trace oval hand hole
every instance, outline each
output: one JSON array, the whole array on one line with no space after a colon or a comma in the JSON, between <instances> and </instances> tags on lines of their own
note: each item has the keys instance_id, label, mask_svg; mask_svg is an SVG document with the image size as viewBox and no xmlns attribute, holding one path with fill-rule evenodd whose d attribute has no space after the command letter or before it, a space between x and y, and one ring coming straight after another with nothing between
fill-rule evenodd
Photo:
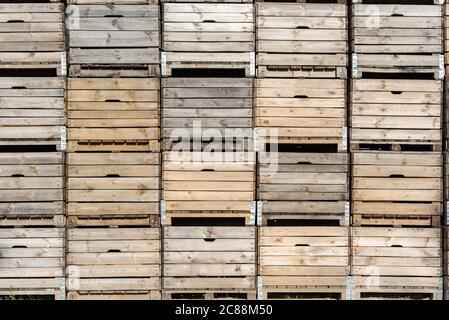
<instances>
[{"instance_id":1,"label":"oval hand hole","mask_svg":"<svg viewBox=\"0 0 449 320\"><path fill-rule=\"evenodd\" d=\"M22 174L14 174L12 175L10 176L12 177L26 177Z\"/></svg>"},{"instance_id":2,"label":"oval hand hole","mask_svg":"<svg viewBox=\"0 0 449 320\"><path fill-rule=\"evenodd\" d=\"M405 178L405 176L400 174L393 174L388 177L392 178Z\"/></svg>"},{"instance_id":3,"label":"oval hand hole","mask_svg":"<svg viewBox=\"0 0 449 320\"><path fill-rule=\"evenodd\" d=\"M303 99L305 99L309 97L305 95L304 95L295 95L294 98Z\"/></svg>"},{"instance_id":4,"label":"oval hand hole","mask_svg":"<svg viewBox=\"0 0 449 320\"><path fill-rule=\"evenodd\" d=\"M297 26L296 29L311 29L307 26Z\"/></svg>"},{"instance_id":5,"label":"oval hand hole","mask_svg":"<svg viewBox=\"0 0 449 320\"><path fill-rule=\"evenodd\" d=\"M121 100L119 99L106 99L105 102L121 102Z\"/></svg>"},{"instance_id":6,"label":"oval hand hole","mask_svg":"<svg viewBox=\"0 0 449 320\"><path fill-rule=\"evenodd\" d=\"M295 244L295 247L308 247L311 245L307 244Z\"/></svg>"},{"instance_id":7,"label":"oval hand hole","mask_svg":"<svg viewBox=\"0 0 449 320\"><path fill-rule=\"evenodd\" d=\"M404 246L400 245L391 245L391 247L401 248Z\"/></svg>"},{"instance_id":8,"label":"oval hand hole","mask_svg":"<svg viewBox=\"0 0 449 320\"><path fill-rule=\"evenodd\" d=\"M204 168L206 169L201 169L202 172L214 172L215 170L216 169L212 169Z\"/></svg>"},{"instance_id":9,"label":"oval hand hole","mask_svg":"<svg viewBox=\"0 0 449 320\"><path fill-rule=\"evenodd\" d=\"M19 89L20 90L27 89L27 87L23 86L12 86L11 89Z\"/></svg>"},{"instance_id":10,"label":"oval hand hole","mask_svg":"<svg viewBox=\"0 0 449 320\"><path fill-rule=\"evenodd\" d=\"M203 23L214 23L217 21L213 20L203 20Z\"/></svg>"},{"instance_id":11,"label":"oval hand hole","mask_svg":"<svg viewBox=\"0 0 449 320\"><path fill-rule=\"evenodd\" d=\"M107 174L106 177L111 178L117 178L121 176L118 174Z\"/></svg>"},{"instance_id":12,"label":"oval hand hole","mask_svg":"<svg viewBox=\"0 0 449 320\"><path fill-rule=\"evenodd\" d=\"M402 91L392 91L390 92L394 95L398 95L402 94Z\"/></svg>"},{"instance_id":13,"label":"oval hand hole","mask_svg":"<svg viewBox=\"0 0 449 320\"><path fill-rule=\"evenodd\" d=\"M213 238L205 238L204 241L207 242L213 242L217 239Z\"/></svg>"},{"instance_id":14,"label":"oval hand hole","mask_svg":"<svg viewBox=\"0 0 449 320\"><path fill-rule=\"evenodd\" d=\"M405 16L402 14L396 13L391 15L393 17L401 17Z\"/></svg>"},{"instance_id":15,"label":"oval hand hole","mask_svg":"<svg viewBox=\"0 0 449 320\"><path fill-rule=\"evenodd\" d=\"M118 249L110 249L106 252L111 253L119 253L122 251Z\"/></svg>"},{"instance_id":16,"label":"oval hand hole","mask_svg":"<svg viewBox=\"0 0 449 320\"><path fill-rule=\"evenodd\" d=\"M300 165L312 165L312 163L310 162L303 161L299 161L295 164Z\"/></svg>"},{"instance_id":17,"label":"oval hand hole","mask_svg":"<svg viewBox=\"0 0 449 320\"><path fill-rule=\"evenodd\" d=\"M14 249L18 249L16 248L20 249L23 248L27 248L27 246L23 245L16 245L11 247Z\"/></svg>"},{"instance_id":18,"label":"oval hand hole","mask_svg":"<svg viewBox=\"0 0 449 320\"><path fill-rule=\"evenodd\" d=\"M25 21L23 20L8 20L7 23L25 23Z\"/></svg>"},{"instance_id":19,"label":"oval hand hole","mask_svg":"<svg viewBox=\"0 0 449 320\"><path fill-rule=\"evenodd\" d=\"M106 15L103 17L110 18L122 18L125 16L121 15Z\"/></svg>"}]
</instances>

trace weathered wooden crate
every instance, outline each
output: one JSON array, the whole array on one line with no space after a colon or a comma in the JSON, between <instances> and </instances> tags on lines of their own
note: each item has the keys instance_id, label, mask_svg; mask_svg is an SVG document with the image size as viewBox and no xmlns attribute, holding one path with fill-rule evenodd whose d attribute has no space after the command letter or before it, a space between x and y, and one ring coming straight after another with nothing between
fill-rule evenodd
<instances>
[{"instance_id":1,"label":"weathered wooden crate","mask_svg":"<svg viewBox=\"0 0 449 320\"><path fill-rule=\"evenodd\" d=\"M444 73L442 5L431 5L353 4L352 9L352 49L354 53L352 59L352 75L356 78L365 77L371 74L384 74L388 73L403 74L406 78L412 74L427 74L437 79L443 79Z\"/></svg>"},{"instance_id":2,"label":"weathered wooden crate","mask_svg":"<svg viewBox=\"0 0 449 320\"><path fill-rule=\"evenodd\" d=\"M73 226L135 225L145 225L158 226L160 222L159 210L160 194L160 153L69 153L67 157L67 202L68 225Z\"/></svg>"},{"instance_id":3,"label":"weathered wooden crate","mask_svg":"<svg viewBox=\"0 0 449 320\"><path fill-rule=\"evenodd\" d=\"M195 69L233 69L244 70L247 77L255 77L255 37L254 4L204 3L164 3L163 8L163 36L162 47L163 53L162 66L162 76L171 76L173 72L188 70L195 73Z\"/></svg>"},{"instance_id":4,"label":"weathered wooden crate","mask_svg":"<svg viewBox=\"0 0 449 320\"><path fill-rule=\"evenodd\" d=\"M65 300L64 272L64 252L65 230L62 228L0 228L0 250L1 254L0 265L0 296L14 296L17 301L21 296L50 296L58 300Z\"/></svg>"},{"instance_id":5,"label":"weathered wooden crate","mask_svg":"<svg viewBox=\"0 0 449 320\"><path fill-rule=\"evenodd\" d=\"M160 299L161 279L161 239L160 228L88 228L82 229L74 228L67 230L67 283L68 299L72 300L121 299Z\"/></svg>"},{"instance_id":6,"label":"weathered wooden crate","mask_svg":"<svg viewBox=\"0 0 449 320\"><path fill-rule=\"evenodd\" d=\"M259 130L259 143L277 137L277 142L283 144L322 144L335 146L336 151L345 151L347 142L346 130L346 81L338 79L257 79L255 91L255 119L256 127L264 130Z\"/></svg>"},{"instance_id":7,"label":"weathered wooden crate","mask_svg":"<svg viewBox=\"0 0 449 320\"><path fill-rule=\"evenodd\" d=\"M348 29L347 20L348 8L346 4L312 3L282 3L257 3L256 8L256 19L257 71L258 77L281 77L346 78L348 61Z\"/></svg>"},{"instance_id":8,"label":"weathered wooden crate","mask_svg":"<svg viewBox=\"0 0 449 320\"><path fill-rule=\"evenodd\" d=\"M256 227L164 227L162 293L163 299L236 299L254 299L256 290Z\"/></svg>"},{"instance_id":9,"label":"weathered wooden crate","mask_svg":"<svg viewBox=\"0 0 449 320\"><path fill-rule=\"evenodd\" d=\"M0 153L0 226L64 226L64 191L65 187L64 174L64 154L60 152L27 152L5 153Z\"/></svg>"},{"instance_id":10,"label":"weathered wooden crate","mask_svg":"<svg viewBox=\"0 0 449 320\"><path fill-rule=\"evenodd\" d=\"M173 225L175 220L207 220L220 220L224 222L232 220L247 225L255 225L255 161L226 158L227 155L239 157L230 153L215 153L215 158L206 158L202 152L186 152L178 155L173 152L164 152L163 157L163 171L162 175L163 185L162 199L164 200L162 218L162 225Z\"/></svg>"},{"instance_id":11,"label":"weathered wooden crate","mask_svg":"<svg viewBox=\"0 0 449 320\"><path fill-rule=\"evenodd\" d=\"M259 242L258 256L259 262L258 297L262 299L346 299L346 279L349 274L349 227L260 227L258 236Z\"/></svg>"},{"instance_id":12,"label":"weathered wooden crate","mask_svg":"<svg viewBox=\"0 0 449 320\"><path fill-rule=\"evenodd\" d=\"M19 77L5 77L0 79L0 148L10 147L20 145L54 145L59 151L61 148L61 130L64 130L65 120L64 97L65 79L56 77L52 78L42 77L37 78Z\"/></svg>"},{"instance_id":13,"label":"weathered wooden crate","mask_svg":"<svg viewBox=\"0 0 449 320\"><path fill-rule=\"evenodd\" d=\"M83 151L159 151L159 90L160 84L158 79L154 78L143 79L139 78L102 79L98 78L87 79L83 78L70 78L68 82L67 100L68 118L68 152Z\"/></svg>"},{"instance_id":14,"label":"weathered wooden crate","mask_svg":"<svg viewBox=\"0 0 449 320\"><path fill-rule=\"evenodd\" d=\"M351 128L350 133L351 149L355 150L387 148L394 150L409 150L415 146L419 148L427 148L433 151L440 151L442 146L442 127L443 85L442 81L436 80L360 79L354 79L351 86L350 117Z\"/></svg>"},{"instance_id":15,"label":"weathered wooden crate","mask_svg":"<svg viewBox=\"0 0 449 320\"><path fill-rule=\"evenodd\" d=\"M69 53L70 75L77 77L109 77L113 76L136 77L153 77L159 75L160 19L158 5L143 5L95 4L93 5L69 5L66 10L68 14Z\"/></svg>"},{"instance_id":16,"label":"weathered wooden crate","mask_svg":"<svg viewBox=\"0 0 449 320\"><path fill-rule=\"evenodd\" d=\"M19 75L27 69L35 69L43 74L50 74L54 76L64 74L66 67L62 65L65 59L64 18L64 5L60 3L2 3L0 6L0 72L6 72L10 73L17 69L15 72Z\"/></svg>"},{"instance_id":17,"label":"weathered wooden crate","mask_svg":"<svg viewBox=\"0 0 449 320\"><path fill-rule=\"evenodd\" d=\"M441 153L421 152L357 152L352 154L352 225L414 226L433 226L437 227L441 226L443 193L442 158Z\"/></svg>"},{"instance_id":18,"label":"weathered wooden crate","mask_svg":"<svg viewBox=\"0 0 449 320\"><path fill-rule=\"evenodd\" d=\"M305 220L309 223L324 221L334 221L341 225L347 224L349 217L349 155L332 153L289 153L279 152L276 159L269 163L258 163L258 214L263 215L258 217L263 225L278 220Z\"/></svg>"},{"instance_id":19,"label":"weathered wooden crate","mask_svg":"<svg viewBox=\"0 0 449 320\"><path fill-rule=\"evenodd\" d=\"M222 143L222 150L231 151L238 149L242 151L253 148L253 114L252 110L253 80L244 78L163 78L162 83L162 134L164 151L169 151L174 147L182 147L192 151L195 146L201 148L213 139L214 144Z\"/></svg>"},{"instance_id":20,"label":"weathered wooden crate","mask_svg":"<svg viewBox=\"0 0 449 320\"><path fill-rule=\"evenodd\" d=\"M388 228L352 227L352 269L351 273L355 278L355 299L399 299L416 298L437 300L441 299L442 291L441 285L442 281L442 267L441 228Z\"/></svg>"}]
</instances>

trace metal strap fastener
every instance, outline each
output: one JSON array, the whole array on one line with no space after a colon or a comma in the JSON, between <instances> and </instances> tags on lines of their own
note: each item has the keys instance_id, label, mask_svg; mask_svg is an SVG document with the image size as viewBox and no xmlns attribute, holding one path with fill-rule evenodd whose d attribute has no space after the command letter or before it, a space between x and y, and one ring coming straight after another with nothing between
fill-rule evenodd
<instances>
[{"instance_id":1,"label":"metal strap fastener","mask_svg":"<svg viewBox=\"0 0 449 320\"><path fill-rule=\"evenodd\" d=\"M164 225L166 224L166 204L165 200L161 200L160 203L161 219L161 224Z\"/></svg>"},{"instance_id":2,"label":"metal strap fastener","mask_svg":"<svg viewBox=\"0 0 449 320\"><path fill-rule=\"evenodd\" d=\"M263 207L263 202L261 201L257 201L257 226L262 226L262 221L263 221L262 217Z\"/></svg>"},{"instance_id":3,"label":"metal strap fastener","mask_svg":"<svg viewBox=\"0 0 449 320\"><path fill-rule=\"evenodd\" d=\"M166 58L166 54L165 52L161 52L161 74L162 76L166 76L167 75L166 72L166 63L167 59Z\"/></svg>"},{"instance_id":4,"label":"metal strap fastener","mask_svg":"<svg viewBox=\"0 0 449 320\"><path fill-rule=\"evenodd\" d=\"M61 74L62 76L66 76L67 74L67 53L65 52L61 52Z\"/></svg>"},{"instance_id":5,"label":"metal strap fastener","mask_svg":"<svg viewBox=\"0 0 449 320\"><path fill-rule=\"evenodd\" d=\"M63 151L67 150L67 133L66 128L65 126L61 126L60 129L60 140L61 150Z\"/></svg>"}]
</instances>

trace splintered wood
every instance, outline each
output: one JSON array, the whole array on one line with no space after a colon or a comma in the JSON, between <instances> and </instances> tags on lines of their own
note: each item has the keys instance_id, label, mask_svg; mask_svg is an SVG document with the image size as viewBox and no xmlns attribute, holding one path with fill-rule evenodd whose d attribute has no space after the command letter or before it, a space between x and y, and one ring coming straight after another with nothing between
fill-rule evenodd
<instances>
[{"instance_id":1,"label":"splintered wood","mask_svg":"<svg viewBox=\"0 0 449 320\"><path fill-rule=\"evenodd\" d=\"M347 78L346 69L348 62L347 8L346 4L312 3L303 4L291 3L258 3L256 7L257 17L257 64L259 77L290 77Z\"/></svg>"},{"instance_id":2,"label":"splintered wood","mask_svg":"<svg viewBox=\"0 0 449 320\"><path fill-rule=\"evenodd\" d=\"M260 227L259 232L259 294L262 299L333 299L340 300L346 298L346 278L349 274L349 227Z\"/></svg>"},{"instance_id":3,"label":"splintered wood","mask_svg":"<svg viewBox=\"0 0 449 320\"><path fill-rule=\"evenodd\" d=\"M159 66L160 26L159 9L158 5L120 5L94 4L92 5L69 5L66 10L68 14L68 22L70 75L77 77L109 77L114 76L137 77L150 77L159 75Z\"/></svg>"},{"instance_id":4,"label":"splintered wood","mask_svg":"<svg viewBox=\"0 0 449 320\"><path fill-rule=\"evenodd\" d=\"M164 266L162 282L162 294L164 299L175 299L195 297L205 299L254 299L256 288L256 227L164 227L163 254L163 260Z\"/></svg>"},{"instance_id":5,"label":"splintered wood","mask_svg":"<svg viewBox=\"0 0 449 320\"><path fill-rule=\"evenodd\" d=\"M160 255L161 237L159 228L90 228L86 229L68 229L67 256L67 288L69 300L126 299L156 299L160 297L161 259Z\"/></svg>"}]
</instances>

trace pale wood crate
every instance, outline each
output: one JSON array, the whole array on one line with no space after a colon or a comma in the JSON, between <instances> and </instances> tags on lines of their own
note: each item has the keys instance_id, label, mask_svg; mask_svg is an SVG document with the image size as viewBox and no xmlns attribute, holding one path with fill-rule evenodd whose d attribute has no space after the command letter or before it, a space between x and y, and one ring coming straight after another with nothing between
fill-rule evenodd
<instances>
[{"instance_id":1,"label":"pale wood crate","mask_svg":"<svg viewBox=\"0 0 449 320\"><path fill-rule=\"evenodd\" d=\"M22 145L32 146L47 145L53 145L56 149L61 150L61 127L65 125L65 109L64 100L65 80L61 77L41 77L37 78L25 77L2 77L0 81L0 147L4 147Z\"/></svg>"},{"instance_id":2,"label":"pale wood crate","mask_svg":"<svg viewBox=\"0 0 449 320\"><path fill-rule=\"evenodd\" d=\"M437 152L356 152L352 154L352 225L417 226L433 226L437 227L441 226L443 193L442 155Z\"/></svg>"},{"instance_id":3,"label":"pale wood crate","mask_svg":"<svg viewBox=\"0 0 449 320\"><path fill-rule=\"evenodd\" d=\"M197 220L211 220L218 219L223 221L234 220L241 224L249 225L254 224L255 176L255 164L253 159L246 159L244 153L215 153L215 158L205 158L202 152L183 152L180 156L174 152L163 152L162 182L162 198L165 202L165 216L162 223L171 226L174 220L192 219ZM235 157L234 159L226 158L228 156Z\"/></svg>"},{"instance_id":4,"label":"pale wood crate","mask_svg":"<svg viewBox=\"0 0 449 320\"><path fill-rule=\"evenodd\" d=\"M204 299L235 299L255 299L256 255L256 227L163 227L164 236L163 243L163 267L162 290L163 299L182 299L192 295Z\"/></svg>"},{"instance_id":5,"label":"pale wood crate","mask_svg":"<svg viewBox=\"0 0 449 320\"><path fill-rule=\"evenodd\" d=\"M254 77L255 61L251 62L254 57L255 47L254 4L216 3L164 3L163 8L163 29L162 50L166 60L162 62L162 76L171 76L174 69L187 69L193 71L197 69L235 69L244 70L246 77Z\"/></svg>"},{"instance_id":6,"label":"pale wood crate","mask_svg":"<svg viewBox=\"0 0 449 320\"><path fill-rule=\"evenodd\" d=\"M70 75L76 77L110 77L114 76L129 77L157 77L159 74L160 21L158 5L120 5L94 4L92 5L71 5L67 6L68 17L69 53Z\"/></svg>"},{"instance_id":7,"label":"pale wood crate","mask_svg":"<svg viewBox=\"0 0 449 320\"><path fill-rule=\"evenodd\" d=\"M416 147L424 147L434 151L440 151L442 147L443 103L443 84L440 80L354 79L351 83L350 114L350 132L351 150L357 150L370 149L377 150L383 145L392 150L401 150Z\"/></svg>"},{"instance_id":8,"label":"pale wood crate","mask_svg":"<svg viewBox=\"0 0 449 320\"><path fill-rule=\"evenodd\" d=\"M159 208L160 196L160 153L132 153L122 152L120 153L68 153L67 158L67 205L68 225L73 226L107 226L111 225L126 226L158 226L160 222Z\"/></svg>"},{"instance_id":9,"label":"pale wood crate","mask_svg":"<svg viewBox=\"0 0 449 320\"><path fill-rule=\"evenodd\" d=\"M355 64L357 69L353 69L353 77L360 78L366 73L382 74L387 73L404 74L405 78L412 74L426 74L440 80L444 75L443 67L440 62L440 57L443 53L443 10L441 5L422 5L378 4L374 5L368 4L353 4L352 9L352 50L357 56Z\"/></svg>"},{"instance_id":10,"label":"pale wood crate","mask_svg":"<svg viewBox=\"0 0 449 320\"><path fill-rule=\"evenodd\" d=\"M258 249L259 269L259 288L263 291L258 295L265 299L346 299L346 280L349 275L349 227L260 227L259 232L259 245Z\"/></svg>"},{"instance_id":11,"label":"pale wood crate","mask_svg":"<svg viewBox=\"0 0 449 320\"><path fill-rule=\"evenodd\" d=\"M70 228L67 231L67 283L68 299L72 300L123 299L160 299L161 277L161 237L160 228L88 228L84 229Z\"/></svg>"},{"instance_id":12,"label":"pale wood crate","mask_svg":"<svg viewBox=\"0 0 449 320\"><path fill-rule=\"evenodd\" d=\"M61 227L65 225L64 216L64 192L65 188L64 171L64 154L60 152L0 152L0 226L56 226Z\"/></svg>"},{"instance_id":13,"label":"pale wood crate","mask_svg":"<svg viewBox=\"0 0 449 320\"><path fill-rule=\"evenodd\" d=\"M292 77L346 78L348 61L348 9L346 5L341 3L274 3L266 2L256 4L256 21L257 27L256 36L258 77Z\"/></svg>"},{"instance_id":14,"label":"pale wood crate","mask_svg":"<svg viewBox=\"0 0 449 320\"><path fill-rule=\"evenodd\" d=\"M346 81L338 79L256 79L255 84L254 100L255 108L255 125L259 129L259 139L261 143L266 140L276 139L278 143L304 145L312 144L319 145L333 145L337 152L345 152L346 128L347 111L346 113L347 91Z\"/></svg>"},{"instance_id":15,"label":"pale wood crate","mask_svg":"<svg viewBox=\"0 0 449 320\"><path fill-rule=\"evenodd\" d=\"M261 221L264 226L270 221L295 220L299 221L304 220L310 222L331 221L342 226L345 222L345 208L349 199L349 155L342 153L291 153L279 152L275 163L258 163L258 185L257 189L260 209L258 213L262 214Z\"/></svg>"},{"instance_id":16,"label":"pale wood crate","mask_svg":"<svg viewBox=\"0 0 449 320\"><path fill-rule=\"evenodd\" d=\"M159 128L160 122L159 117L160 107L159 102L160 84L157 78L123 78L117 79L87 78L69 78L68 83L67 99L68 121L68 152L83 151L159 151Z\"/></svg>"},{"instance_id":17,"label":"pale wood crate","mask_svg":"<svg viewBox=\"0 0 449 320\"><path fill-rule=\"evenodd\" d=\"M208 142L207 132L213 131L219 133L221 137L214 137L216 142L221 141L223 149L227 151L252 149L253 123L252 99L253 95L253 80L245 78L163 78L162 83L162 128L163 150L168 152L174 147L187 142L190 146L184 146L192 151L194 141L202 145ZM240 132L241 138L237 141L232 141L233 137L230 131ZM176 132L184 133L178 136Z\"/></svg>"},{"instance_id":18,"label":"pale wood crate","mask_svg":"<svg viewBox=\"0 0 449 320\"><path fill-rule=\"evenodd\" d=\"M352 254L351 273L355 278L355 299L408 299L415 295L421 295L420 299L429 299L436 300L441 299L442 263L441 228L393 228L353 227L351 236L352 242Z\"/></svg>"},{"instance_id":19,"label":"pale wood crate","mask_svg":"<svg viewBox=\"0 0 449 320\"><path fill-rule=\"evenodd\" d=\"M65 252L65 230L62 228L0 228L0 249L2 258L0 264L0 296L16 296L16 299L20 299L20 296L51 296L55 299L60 300L65 300L64 282Z\"/></svg>"},{"instance_id":20,"label":"pale wood crate","mask_svg":"<svg viewBox=\"0 0 449 320\"><path fill-rule=\"evenodd\" d=\"M60 3L2 3L0 6L0 70L19 69L16 71L19 75L25 69L43 69L39 71L45 72L49 71L56 75L62 75L63 71L61 67L61 53L66 51L65 47L64 26L64 5Z\"/></svg>"}]
</instances>

